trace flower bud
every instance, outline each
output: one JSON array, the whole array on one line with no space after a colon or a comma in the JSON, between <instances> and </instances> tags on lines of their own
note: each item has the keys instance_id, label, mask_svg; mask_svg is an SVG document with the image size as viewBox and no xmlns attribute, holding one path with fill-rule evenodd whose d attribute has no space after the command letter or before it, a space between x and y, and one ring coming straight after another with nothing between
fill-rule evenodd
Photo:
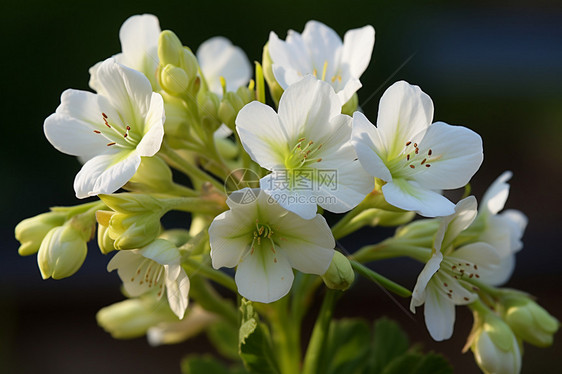
<instances>
[{"instance_id":1,"label":"flower bud","mask_svg":"<svg viewBox=\"0 0 562 374\"><path fill-rule=\"evenodd\" d=\"M558 320L548 313L545 309L529 298L524 296L508 297L503 304L503 318L517 336L523 340L538 347L547 347L551 345L553 341L553 334L558 330L559 326Z\"/></svg>"},{"instance_id":2,"label":"flower bud","mask_svg":"<svg viewBox=\"0 0 562 374\"><path fill-rule=\"evenodd\" d=\"M238 113L230 102L226 100L222 100L219 106L218 113L219 120L231 129L235 129L235 120Z\"/></svg>"},{"instance_id":3,"label":"flower bud","mask_svg":"<svg viewBox=\"0 0 562 374\"><path fill-rule=\"evenodd\" d=\"M334 251L334 255L328 269L322 278L327 287L331 289L346 290L351 286L355 278L355 274L348 259L341 253L337 251Z\"/></svg>"},{"instance_id":4,"label":"flower bud","mask_svg":"<svg viewBox=\"0 0 562 374\"><path fill-rule=\"evenodd\" d=\"M180 65L181 60L181 56L183 52L183 47L179 39L172 31L168 30L163 30L160 35L158 42L158 56L161 64L164 65L171 64L176 66Z\"/></svg>"},{"instance_id":5,"label":"flower bud","mask_svg":"<svg viewBox=\"0 0 562 374\"><path fill-rule=\"evenodd\" d=\"M515 374L520 372L521 366L521 354L518 342L514 334L507 324L493 313L489 311L482 315L475 315L475 326L471 335L472 340L471 347L477 363L483 372L487 374Z\"/></svg>"},{"instance_id":6,"label":"flower bud","mask_svg":"<svg viewBox=\"0 0 562 374\"><path fill-rule=\"evenodd\" d=\"M108 235L115 241L113 246L117 249L133 249L140 248L150 243L158 237L161 228L160 219L167 209L160 201L150 195L129 193L120 193L122 194L104 195L98 195L102 201L116 212L110 215L109 222L107 222L107 213L98 211L96 217L99 223L108 226Z\"/></svg>"},{"instance_id":7,"label":"flower bud","mask_svg":"<svg viewBox=\"0 0 562 374\"><path fill-rule=\"evenodd\" d=\"M189 241L191 237L188 230L184 229L170 229L172 230L167 230L161 233L159 237L160 239L164 239L169 241L173 243L175 247L180 247Z\"/></svg>"},{"instance_id":8,"label":"flower bud","mask_svg":"<svg viewBox=\"0 0 562 374\"><path fill-rule=\"evenodd\" d=\"M41 214L34 217L28 218L20 222L15 229L15 237L21 244L17 252L22 256L26 256L34 254L39 250L41 243L49 231L55 227L63 225L67 218L67 214L62 212L53 211Z\"/></svg>"},{"instance_id":9,"label":"flower bud","mask_svg":"<svg viewBox=\"0 0 562 374\"><path fill-rule=\"evenodd\" d=\"M42 242L38 252L38 263L43 279L47 279L51 277L54 279L60 279L71 276L80 268L84 261L87 253L87 238L85 238L82 231L78 230L71 224L67 224L53 228L49 231Z\"/></svg>"},{"instance_id":10,"label":"flower bud","mask_svg":"<svg viewBox=\"0 0 562 374\"><path fill-rule=\"evenodd\" d=\"M268 49L268 44L267 42L263 49L262 60L263 74L269 88L270 94L274 101L277 106L284 91L275 78L272 68L272 61Z\"/></svg>"},{"instance_id":11,"label":"flower bud","mask_svg":"<svg viewBox=\"0 0 562 374\"><path fill-rule=\"evenodd\" d=\"M166 120L164 123L164 132L169 143L177 139L185 139L189 132L188 115L185 102L179 98L171 95L161 90L161 94L164 100L164 104L166 116Z\"/></svg>"},{"instance_id":12,"label":"flower bud","mask_svg":"<svg viewBox=\"0 0 562 374\"><path fill-rule=\"evenodd\" d=\"M114 250L115 250L114 244L114 240L109 236L109 232L108 227L101 224L98 224L97 240L99 249L103 254L107 254Z\"/></svg>"},{"instance_id":13,"label":"flower bud","mask_svg":"<svg viewBox=\"0 0 562 374\"><path fill-rule=\"evenodd\" d=\"M189 48L183 46L181 53L181 62L179 66L183 69L191 81L198 75L199 69L199 65L196 57Z\"/></svg>"},{"instance_id":14,"label":"flower bud","mask_svg":"<svg viewBox=\"0 0 562 374\"><path fill-rule=\"evenodd\" d=\"M214 135L216 136L214 138L216 147L219 153L223 159L228 160L233 160L238 156L239 152L239 148L234 142L227 138Z\"/></svg>"},{"instance_id":15,"label":"flower bud","mask_svg":"<svg viewBox=\"0 0 562 374\"><path fill-rule=\"evenodd\" d=\"M114 338L119 339L126 339L135 338L144 335L150 327L154 326L162 322L169 322L178 321L178 319L169 308L168 303L159 301L152 293L143 297L125 300L100 309L96 315L96 319L99 325Z\"/></svg>"},{"instance_id":16,"label":"flower bud","mask_svg":"<svg viewBox=\"0 0 562 374\"><path fill-rule=\"evenodd\" d=\"M125 186L126 189L141 192L165 192L170 191L173 187L172 173L166 162L160 158L155 156L156 157L142 157L139 167L134 175Z\"/></svg>"},{"instance_id":17,"label":"flower bud","mask_svg":"<svg viewBox=\"0 0 562 374\"><path fill-rule=\"evenodd\" d=\"M181 68L174 65L169 64L164 66L160 73L160 84L164 90L168 92L173 95L179 95L184 93L188 89L190 81L188 76L186 72Z\"/></svg>"}]
</instances>

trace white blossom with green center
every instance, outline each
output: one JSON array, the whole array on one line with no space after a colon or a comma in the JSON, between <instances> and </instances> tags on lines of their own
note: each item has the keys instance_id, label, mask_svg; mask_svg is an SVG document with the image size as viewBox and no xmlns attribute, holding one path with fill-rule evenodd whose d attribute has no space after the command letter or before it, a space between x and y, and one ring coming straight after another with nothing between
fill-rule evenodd
<instances>
[{"instance_id":1,"label":"white blossom with green center","mask_svg":"<svg viewBox=\"0 0 562 374\"><path fill-rule=\"evenodd\" d=\"M388 88L381 98L376 128L361 112L354 113L352 140L361 164L369 174L386 182L381 188L387 202L399 208L416 212L426 217L445 216L454 213L454 204L441 195L441 190L460 188L466 185L480 166L483 160L482 140L478 134L462 126L453 126L440 122L431 124L433 113L433 104L429 96L416 87L401 80Z\"/></svg>"},{"instance_id":2,"label":"white blossom with green center","mask_svg":"<svg viewBox=\"0 0 562 374\"><path fill-rule=\"evenodd\" d=\"M453 243L457 236L473 222L477 213L476 199L471 196L460 201L455 207L455 213L449 217L444 217L436 234L432 256L426 264L418 278L412 294L410 308L414 313L416 307L424 304L424 315L427 328L433 339L439 341L448 339L452 336L455 318L455 305L468 305L478 298L475 287L469 281L473 279L477 280L481 278L481 272L493 272L499 264L500 259L495 249L489 244L482 242L477 242L465 245L459 248L455 248Z\"/></svg>"},{"instance_id":3,"label":"white blossom with green center","mask_svg":"<svg viewBox=\"0 0 562 374\"><path fill-rule=\"evenodd\" d=\"M49 142L58 150L67 154L77 156L85 163L75 178L74 188L78 199L101 194L111 194L127 183L139 167L142 157L150 157L156 154L160 148L163 137L163 123L165 119L163 100L159 94L153 92L150 84L146 77L137 71L124 67L110 58L103 62L98 71L98 82L100 89L98 94L70 89L63 92L60 104L55 113L45 120L44 131Z\"/></svg>"},{"instance_id":4,"label":"white blossom with green center","mask_svg":"<svg viewBox=\"0 0 562 374\"><path fill-rule=\"evenodd\" d=\"M235 278L239 293L249 300L267 303L278 300L289 292L294 278L293 268L304 273L322 275L327 271L333 257L335 242L328 225L322 215L316 215L312 219L306 220L280 206L266 192L246 188L233 193L226 201L231 210L222 213L215 218L209 229L212 265L216 270L222 267L237 268Z\"/></svg>"},{"instance_id":5,"label":"white blossom with green center","mask_svg":"<svg viewBox=\"0 0 562 374\"><path fill-rule=\"evenodd\" d=\"M327 82L331 85L344 105L361 86L359 78L368 66L374 45L375 31L371 25L358 29L349 30L345 35L343 42L334 30L317 21L308 21L302 34L289 30L286 40L282 41L274 32L270 33L268 45L269 53L273 64L272 67L275 78L282 88L286 89L306 76L310 75Z\"/></svg>"},{"instance_id":6,"label":"white blossom with green center","mask_svg":"<svg viewBox=\"0 0 562 374\"><path fill-rule=\"evenodd\" d=\"M190 285L189 279L185 271L181 266L181 256L179 251L171 242L161 239L157 239L150 244L140 249L118 251L108 264L108 271L116 270L123 283L126 292L133 298L153 291L159 299L165 292L171 309L182 320L188 304L188 296Z\"/></svg>"},{"instance_id":7,"label":"white blossom with green center","mask_svg":"<svg viewBox=\"0 0 562 374\"><path fill-rule=\"evenodd\" d=\"M278 114L270 107L256 101L247 105L240 111L236 120L236 127L244 148L255 162L272 173L261 179L260 187L276 199L281 206L307 219L314 218L318 205L331 212L340 213L353 209L374 187L374 179L365 173L357 159L355 151L351 142L351 117L341 114L341 103L333 90L327 83L308 77L292 85L285 91L280 100Z\"/></svg>"}]
</instances>

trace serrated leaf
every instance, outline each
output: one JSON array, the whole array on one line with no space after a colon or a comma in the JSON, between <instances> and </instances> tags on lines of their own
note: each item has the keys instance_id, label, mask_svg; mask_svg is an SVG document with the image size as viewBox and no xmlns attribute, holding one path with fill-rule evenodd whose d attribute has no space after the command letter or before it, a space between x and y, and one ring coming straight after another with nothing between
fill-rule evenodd
<instances>
[{"instance_id":1,"label":"serrated leaf","mask_svg":"<svg viewBox=\"0 0 562 374\"><path fill-rule=\"evenodd\" d=\"M369 354L370 333L368 325L365 321L357 319L345 319L337 321L333 321L330 326L327 344L322 355L319 373L332 374L350 374L361 373L367 363L367 358Z\"/></svg>"},{"instance_id":2,"label":"serrated leaf","mask_svg":"<svg viewBox=\"0 0 562 374\"><path fill-rule=\"evenodd\" d=\"M374 334L372 346L372 352L370 368L367 373L380 374L387 365L397 357L401 356L408 350L409 344L409 340L407 336L398 324L394 321L384 317L377 320L374 325Z\"/></svg>"},{"instance_id":3,"label":"serrated leaf","mask_svg":"<svg viewBox=\"0 0 562 374\"><path fill-rule=\"evenodd\" d=\"M240 367L236 368L229 368L224 365L214 357L208 355L202 356L192 355L184 358L181 363L182 374L247 374L247 371Z\"/></svg>"},{"instance_id":4,"label":"serrated leaf","mask_svg":"<svg viewBox=\"0 0 562 374\"><path fill-rule=\"evenodd\" d=\"M252 302L243 299L241 307L242 317L242 321L239 333L239 354L245 366L251 373L264 374L279 374L279 370L271 346L270 336L268 330L264 325L259 323L259 318L253 307Z\"/></svg>"},{"instance_id":5,"label":"serrated leaf","mask_svg":"<svg viewBox=\"0 0 562 374\"><path fill-rule=\"evenodd\" d=\"M238 343L239 339L239 330L232 326L231 324L221 320L211 325L207 328L207 337L220 354L225 357L236 361L240 359Z\"/></svg>"},{"instance_id":6,"label":"serrated leaf","mask_svg":"<svg viewBox=\"0 0 562 374\"><path fill-rule=\"evenodd\" d=\"M416 353L407 353L396 358L386 366L382 372L382 374L402 374L406 373L411 374L452 374L453 370L447 360L441 355L433 353L429 353L425 355Z\"/></svg>"}]
</instances>

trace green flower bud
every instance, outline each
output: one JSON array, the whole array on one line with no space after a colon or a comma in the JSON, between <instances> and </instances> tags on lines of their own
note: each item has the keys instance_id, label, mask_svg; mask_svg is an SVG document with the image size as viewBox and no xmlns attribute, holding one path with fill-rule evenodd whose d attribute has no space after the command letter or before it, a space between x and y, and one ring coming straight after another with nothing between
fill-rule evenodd
<instances>
[{"instance_id":1,"label":"green flower bud","mask_svg":"<svg viewBox=\"0 0 562 374\"><path fill-rule=\"evenodd\" d=\"M179 66L181 62L181 56L183 53L183 47L179 39L171 30L165 30L160 33L158 44L158 56L161 64L164 65L170 64L174 65Z\"/></svg>"},{"instance_id":2,"label":"green flower bud","mask_svg":"<svg viewBox=\"0 0 562 374\"><path fill-rule=\"evenodd\" d=\"M232 141L230 139L216 136L215 139L215 143L218 151L222 158L226 160L231 160L237 157L239 153L239 149L237 145Z\"/></svg>"},{"instance_id":3,"label":"green flower bud","mask_svg":"<svg viewBox=\"0 0 562 374\"><path fill-rule=\"evenodd\" d=\"M508 325L499 317L485 307L477 305L474 309L474 326L469 339L469 344L478 365L485 374L510 374L519 373L521 368L521 354L518 342L515 335Z\"/></svg>"},{"instance_id":4,"label":"green flower bud","mask_svg":"<svg viewBox=\"0 0 562 374\"><path fill-rule=\"evenodd\" d=\"M54 279L60 279L71 276L80 268L84 261L87 253L87 236L85 239L83 230L77 230L72 224L68 223L67 224L53 228L49 231L42 242L38 252L38 263L43 279L47 279L51 277Z\"/></svg>"},{"instance_id":5,"label":"green flower bud","mask_svg":"<svg viewBox=\"0 0 562 374\"><path fill-rule=\"evenodd\" d=\"M231 129L235 129L235 120L238 113L234 108L232 104L228 101L223 99L219 105L218 114L219 120Z\"/></svg>"},{"instance_id":6,"label":"green flower bud","mask_svg":"<svg viewBox=\"0 0 562 374\"><path fill-rule=\"evenodd\" d=\"M343 106L342 109L342 114L347 114L345 115L353 116L353 113L357 110L358 106L358 96L356 92Z\"/></svg>"},{"instance_id":7,"label":"green flower bud","mask_svg":"<svg viewBox=\"0 0 562 374\"><path fill-rule=\"evenodd\" d=\"M107 213L97 211L96 217L100 224L108 226L108 235L115 241L114 245L116 249L133 249L140 248L150 243L157 238L161 230L160 219L164 213L168 210L164 203L149 195L128 193L105 195L99 195L100 199L115 211L108 220Z\"/></svg>"},{"instance_id":8,"label":"green flower bud","mask_svg":"<svg viewBox=\"0 0 562 374\"><path fill-rule=\"evenodd\" d=\"M184 101L161 90L161 94L164 100L164 104L166 116L166 120L164 124L164 132L168 142L172 142L176 139L185 139L189 131L188 114Z\"/></svg>"},{"instance_id":9,"label":"green flower bud","mask_svg":"<svg viewBox=\"0 0 562 374\"><path fill-rule=\"evenodd\" d=\"M196 57L189 48L183 47L181 54L181 61L180 65L185 71L191 82L198 74L199 70L199 65Z\"/></svg>"},{"instance_id":10,"label":"green flower bud","mask_svg":"<svg viewBox=\"0 0 562 374\"><path fill-rule=\"evenodd\" d=\"M181 68L171 64L169 64L164 66L160 73L160 84L164 90L168 92L173 95L178 95L182 94L187 91L190 81L188 74Z\"/></svg>"},{"instance_id":11,"label":"green flower bud","mask_svg":"<svg viewBox=\"0 0 562 374\"><path fill-rule=\"evenodd\" d=\"M515 296L506 298L502 305L502 314L504 319L518 337L529 343L539 347L547 347L553 344L553 334L558 330L559 326L558 320L548 313L545 309L529 298L524 296Z\"/></svg>"},{"instance_id":12,"label":"green flower bud","mask_svg":"<svg viewBox=\"0 0 562 374\"><path fill-rule=\"evenodd\" d=\"M180 247L189 241L191 237L188 230L184 229L170 229L172 230L167 230L161 233L159 237L160 239L164 239L169 241L173 243L176 247Z\"/></svg>"},{"instance_id":13,"label":"green flower bud","mask_svg":"<svg viewBox=\"0 0 562 374\"><path fill-rule=\"evenodd\" d=\"M268 44L267 42L263 49L262 60L263 74L269 88L270 94L274 101L277 106L284 91L282 87L277 82L273 73L272 66L272 61L268 49Z\"/></svg>"},{"instance_id":14,"label":"green flower bud","mask_svg":"<svg viewBox=\"0 0 562 374\"><path fill-rule=\"evenodd\" d=\"M255 91L245 86L242 86L238 88L236 92L237 96L241 99L244 104L245 105L251 102L256 100L255 93Z\"/></svg>"},{"instance_id":15,"label":"green flower bud","mask_svg":"<svg viewBox=\"0 0 562 374\"><path fill-rule=\"evenodd\" d=\"M141 163L135 174L125 186L126 189L139 192L159 192L163 193L171 190L173 187L172 173L165 161L158 157L154 156L154 157L141 157Z\"/></svg>"},{"instance_id":16,"label":"green flower bud","mask_svg":"<svg viewBox=\"0 0 562 374\"><path fill-rule=\"evenodd\" d=\"M28 218L20 222L15 229L15 237L21 244L17 252L22 256L26 256L34 254L39 250L41 243L49 231L55 227L63 225L67 217L67 213L52 211L41 214L34 217Z\"/></svg>"},{"instance_id":17,"label":"green flower bud","mask_svg":"<svg viewBox=\"0 0 562 374\"><path fill-rule=\"evenodd\" d=\"M163 322L169 322L178 321L178 319L170 309L168 303L159 301L152 293L143 297L125 300L100 309L96 315L96 319L99 325L114 338L119 339L127 339L139 337L146 334L147 330L151 327Z\"/></svg>"},{"instance_id":18,"label":"green flower bud","mask_svg":"<svg viewBox=\"0 0 562 374\"><path fill-rule=\"evenodd\" d=\"M109 236L109 232L108 227L100 224L98 224L97 239L98 245L100 249L100 250L103 254L107 254L115 250L114 244L114 240Z\"/></svg>"},{"instance_id":19,"label":"green flower bud","mask_svg":"<svg viewBox=\"0 0 562 374\"><path fill-rule=\"evenodd\" d=\"M332 261L328 269L322 278L327 287L331 289L341 290L343 291L349 289L355 278L355 274L348 259L341 253L335 250Z\"/></svg>"}]
</instances>

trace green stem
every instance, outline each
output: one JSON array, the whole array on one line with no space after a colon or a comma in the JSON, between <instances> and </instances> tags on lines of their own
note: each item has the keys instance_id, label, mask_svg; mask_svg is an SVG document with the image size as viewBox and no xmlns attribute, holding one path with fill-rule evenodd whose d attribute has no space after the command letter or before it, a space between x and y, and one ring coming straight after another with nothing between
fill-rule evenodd
<instances>
[{"instance_id":1,"label":"green stem","mask_svg":"<svg viewBox=\"0 0 562 374\"><path fill-rule=\"evenodd\" d=\"M169 163L173 165L190 177L204 182L208 182L212 184L218 191L224 191L224 186L216 180L210 175L193 164L185 160L176 153L176 152L164 145L160 151L162 155L166 158Z\"/></svg>"},{"instance_id":2,"label":"green stem","mask_svg":"<svg viewBox=\"0 0 562 374\"><path fill-rule=\"evenodd\" d=\"M182 264L189 267L190 273L200 275L221 285L237 294L237 287L234 280L229 276L223 272L218 270L213 269L199 261L189 258L182 259Z\"/></svg>"},{"instance_id":3,"label":"green stem","mask_svg":"<svg viewBox=\"0 0 562 374\"><path fill-rule=\"evenodd\" d=\"M369 245L361 248L353 254L353 259L358 262L363 263L378 260L405 256L410 257L425 263L431 256L431 249L429 248L407 244L398 240L389 239L375 245Z\"/></svg>"},{"instance_id":4,"label":"green stem","mask_svg":"<svg viewBox=\"0 0 562 374\"><path fill-rule=\"evenodd\" d=\"M274 312L269 314L272 336L275 350L279 353L278 360L282 374L294 374L299 373L300 369L301 354L300 349L300 324L294 324L288 309L288 302L290 298L286 296L272 304Z\"/></svg>"},{"instance_id":5,"label":"green stem","mask_svg":"<svg viewBox=\"0 0 562 374\"><path fill-rule=\"evenodd\" d=\"M327 290L317 319L315 324L313 330L306 353L302 374L317 374L319 369L321 355L328 339L330 323L332 319L334 306L337 299L337 295L338 291L332 290Z\"/></svg>"},{"instance_id":6,"label":"green stem","mask_svg":"<svg viewBox=\"0 0 562 374\"><path fill-rule=\"evenodd\" d=\"M377 273L356 261L350 260L351 264L355 271L356 271L361 275L380 285L386 289L402 297L411 297L411 291L381 275Z\"/></svg>"},{"instance_id":7,"label":"green stem","mask_svg":"<svg viewBox=\"0 0 562 374\"><path fill-rule=\"evenodd\" d=\"M350 233L348 227L351 221L359 214L364 210L364 206L360 202L360 204L350 211L331 228L333 236L337 240L345 236Z\"/></svg>"}]
</instances>

